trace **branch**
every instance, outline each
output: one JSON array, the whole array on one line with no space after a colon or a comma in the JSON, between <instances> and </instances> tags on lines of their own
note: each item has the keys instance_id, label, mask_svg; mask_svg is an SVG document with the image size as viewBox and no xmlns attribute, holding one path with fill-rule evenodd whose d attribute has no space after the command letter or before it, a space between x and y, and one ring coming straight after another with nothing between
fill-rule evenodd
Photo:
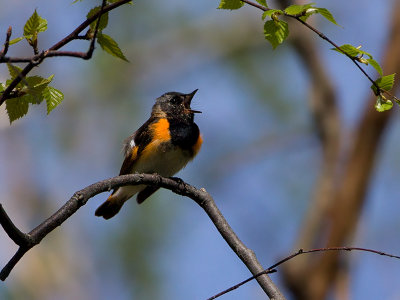
<instances>
[{"instance_id":1,"label":"branch","mask_svg":"<svg viewBox=\"0 0 400 300\"><path fill-rule=\"evenodd\" d=\"M6 38L3 49L2 50L0 53L0 60L5 56L7 52L9 47L9 43L12 32L12 28L10 25L7 31Z\"/></svg>"},{"instance_id":2,"label":"branch","mask_svg":"<svg viewBox=\"0 0 400 300\"><path fill-rule=\"evenodd\" d=\"M394 97L390 93L386 91L381 89L378 85L368 74L360 65L358 61L359 57L354 57L350 55L346 52L341 49L335 42L330 39L324 34L308 23L302 20L301 17L303 16L302 14L296 15L292 15L287 13L283 11L284 15L288 17L292 18L296 20L318 35L321 38L326 41L339 51L349 58L364 75L372 84L376 89L378 95L383 93L387 94L392 97ZM249 0L240 0L249 5L257 8L263 11L267 11L271 10L271 9L258 4L253 2Z\"/></svg>"},{"instance_id":3,"label":"branch","mask_svg":"<svg viewBox=\"0 0 400 300\"><path fill-rule=\"evenodd\" d=\"M253 252L242 243L225 219L219 210L210 194L207 193L205 189L198 189L184 182L180 179L162 177L156 174L131 174L114 177L95 183L76 192L60 209L30 232L26 234L21 232L12 222L2 207L0 205L0 223L8 235L19 247L17 252L0 273L0 279L4 281L8 276L14 267L26 252L41 242L41 240L70 217L82 206L86 204L89 199L100 193L123 186L145 184L151 186L162 187L168 189L177 194L188 197L195 201L201 207L202 207L216 227L219 232L232 249L254 275L259 274L263 269ZM257 275L257 281L270 299L280 300L285 299L278 289L267 275Z\"/></svg>"},{"instance_id":4,"label":"branch","mask_svg":"<svg viewBox=\"0 0 400 300\"><path fill-rule=\"evenodd\" d=\"M211 297L206 300L212 300L217 298L235 289L236 289L250 281L264 274L268 274L278 272L275 268L284 263L300 255L304 254L308 254L317 252L340 251L357 251L368 252L379 255L386 256L392 258L400 259L400 256L389 254L384 252L366 248L354 247L328 247L326 248L322 248L307 250L300 249L295 253L286 257L268 268L259 273L254 275L239 283Z\"/></svg>"},{"instance_id":5,"label":"branch","mask_svg":"<svg viewBox=\"0 0 400 300\"><path fill-rule=\"evenodd\" d=\"M9 62L28 62L28 64L21 72L0 95L0 106L7 100L9 95L22 79L36 66L40 64L46 57L63 56L71 56L86 59L90 59L94 50L94 44L98 29L99 23L98 21L96 25L96 29L92 38L88 52L73 52L67 51L58 53L55 51L76 39L87 39L79 34L94 21L100 18L103 14L131 1L133 0L121 0L109 5L105 5L107 1L103 0L101 9L91 17L87 19L68 35L64 38L46 50L29 58L18 58L4 57L3 53L0 56L0 63Z\"/></svg>"}]
</instances>

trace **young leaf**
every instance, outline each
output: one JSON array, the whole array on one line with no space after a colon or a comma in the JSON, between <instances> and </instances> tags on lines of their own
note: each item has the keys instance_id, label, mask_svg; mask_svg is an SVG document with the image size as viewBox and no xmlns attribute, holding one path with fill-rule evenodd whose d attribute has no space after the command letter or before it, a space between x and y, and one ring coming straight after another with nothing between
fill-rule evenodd
<instances>
[{"instance_id":1,"label":"young leaf","mask_svg":"<svg viewBox=\"0 0 400 300\"><path fill-rule=\"evenodd\" d=\"M10 40L9 45L12 45L17 43L25 38L26 37L21 37L17 38Z\"/></svg>"},{"instance_id":2,"label":"young leaf","mask_svg":"<svg viewBox=\"0 0 400 300\"><path fill-rule=\"evenodd\" d=\"M128 61L122 52L118 45L111 37L107 35L102 33L98 33L97 37L97 41L103 50L114 56L122 59L128 62Z\"/></svg>"},{"instance_id":3,"label":"young leaf","mask_svg":"<svg viewBox=\"0 0 400 300\"><path fill-rule=\"evenodd\" d=\"M245 3L239 0L221 0L220 5L219 4L218 9L226 9L233 10L241 8L244 4Z\"/></svg>"},{"instance_id":4,"label":"young leaf","mask_svg":"<svg viewBox=\"0 0 400 300\"><path fill-rule=\"evenodd\" d=\"M332 48L330 49L338 52L342 54L344 52L350 56L353 57L353 58L358 56L360 52L359 51L357 48L349 44L345 44L341 46L340 47L340 48L343 52L342 52L336 48Z\"/></svg>"},{"instance_id":5,"label":"young leaf","mask_svg":"<svg viewBox=\"0 0 400 300\"><path fill-rule=\"evenodd\" d=\"M48 86L43 90L43 91L42 95L46 101L47 107L47 114L48 114L56 107L61 103L64 98L64 96L62 92L52 87Z\"/></svg>"},{"instance_id":6,"label":"young leaf","mask_svg":"<svg viewBox=\"0 0 400 300\"><path fill-rule=\"evenodd\" d=\"M379 95L376 102L375 107L378 112L383 112L389 110L393 107L393 105L392 101L385 99L383 99L381 95Z\"/></svg>"},{"instance_id":7,"label":"young leaf","mask_svg":"<svg viewBox=\"0 0 400 300\"><path fill-rule=\"evenodd\" d=\"M34 76L28 77L26 78L27 88L27 92L30 97L31 95L31 98L29 98L28 102L34 104L40 104L43 100L44 98L42 94L44 90L52 80L54 76L55 75L51 75L48 79L38 76Z\"/></svg>"},{"instance_id":8,"label":"young leaf","mask_svg":"<svg viewBox=\"0 0 400 300\"><path fill-rule=\"evenodd\" d=\"M286 13L290 15L297 15L302 13L306 11L308 8L313 7L313 4L315 3L308 3L310 4L300 5L292 5L288 7L284 10L285 12Z\"/></svg>"},{"instance_id":9,"label":"young leaf","mask_svg":"<svg viewBox=\"0 0 400 300\"><path fill-rule=\"evenodd\" d=\"M99 25L98 30L101 31L107 27L108 23L108 11L101 16ZM91 17L97 13L101 8L101 6L97 6L97 7L92 8L87 15L87 19ZM90 28L93 30L95 30L97 19L90 24Z\"/></svg>"},{"instance_id":10,"label":"young leaf","mask_svg":"<svg viewBox=\"0 0 400 300\"><path fill-rule=\"evenodd\" d=\"M391 90L393 86L396 73L393 74L387 75L377 79L375 82L378 85L380 89L387 91Z\"/></svg>"},{"instance_id":11,"label":"young leaf","mask_svg":"<svg viewBox=\"0 0 400 300\"><path fill-rule=\"evenodd\" d=\"M329 10L325 8L316 8L318 13L322 15L324 17L329 21L338 26L340 25L338 24L333 16Z\"/></svg>"},{"instance_id":12,"label":"young leaf","mask_svg":"<svg viewBox=\"0 0 400 300\"><path fill-rule=\"evenodd\" d=\"M377 61L371 58L370 58L366 60L368 61L368 62L372 67L376 68L375 69L380 75L381 77L383 74L383 72L381 67Z\"/></svg>"},{"instance_id":13,"label":"young leaf","mask_svg":"<svg viewBox=\"0 0 400 300\"><path fill-rule=\"evenodd\" d=\"M262 16L262 20L266 20L264 19L268 16L272 17L273 14L278 15L283 14L285 13L281 10L275 9L270 9L268 10L263 12Z\"/></svg>"},{"instance_id":14,"label":"young leaf","mask_svg":"<svg viewBox=\"0 0 400 300\"><path fill-rule=\"evenodd\" d=\"M259 4L267 8L268 8L268 6L266 0L256 0Z\"/></svg>"},{"instance_id":15,"label":"young leaf","mask_svg":"<svg viewBox=\"0 0 400 300\"><path fill-rule=\"evenodd\" d=\"M22 69L10 63L7 63L8 70L12 80L16 78L22 71Z\"/></svg>"},{"instance_id":16,"label":"young leaf","mask_svg":"<svg viewBox=\"0 0 400 300\"><path fill-rule=\"evenodd\" d=\"M288 25L285 21L277 20L279 21L270 20L265 23L264 28L264 34L266 39L270 42L274 49L286 39L289 33Z\"/></svg>"},{"instance_id":17,"label":"young leaf","mask_svg":"<svg viewBox=\"0 0 400 300\"><path fill-rule=\"evenodd\" d=\"M24 36L33 36L33 39L37 39L35 38L39 32L43 32L47 30L47 20L46 20L42 18L38 15L36 10L35 10L31 17L28 19L24 27Z\"/></svg>"},{"instance_id":18,"label":"young leaf","mask_svg":"<svg viewBox=\"0 0 400 300\"><path fill-rule=\"evenodd\" d=\"M27 114L29 106L29 104L26 97L17 97L19 98L7 99L6 102L6 107L7 113L9 117L10 124L14 121L22 117Z\"/></svg>"}]
</instances>

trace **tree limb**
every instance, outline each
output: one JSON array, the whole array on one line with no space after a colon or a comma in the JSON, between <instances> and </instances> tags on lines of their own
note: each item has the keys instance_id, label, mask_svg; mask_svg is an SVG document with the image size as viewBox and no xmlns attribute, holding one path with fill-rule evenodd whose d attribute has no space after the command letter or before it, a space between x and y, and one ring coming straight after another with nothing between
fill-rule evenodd
<instances>
[{"instance_id":1,"label":"tree limb","mask_svg":"<svg viewBox=\"0 0 400 300\"><path fill-rule=\"evenodd\" d=\"M123 186L144 184L152 186L162 187L168 189L177 194L188 197L195 201L199 206L203 208L219 232L231 248L247 267L253 275L263 272L263 268L258 261L253 251L245 246L237 236L225 219L219 210L210 194L207 193L205 189L198 189L186 183L179 179L162 177L156 174L129 174L115 177L97 182L78 191L55 213L27 234L21 232L12 222L0 204L0 223L8 235L20 248L0 273L0 279L4 281L25 253L41 242L41 240L70 217L82 206L86 204L89 199L100 193ZM270 299L283 300L285 298L266 274L257 278L258 283Z\"/></svg>"}]
</instances>

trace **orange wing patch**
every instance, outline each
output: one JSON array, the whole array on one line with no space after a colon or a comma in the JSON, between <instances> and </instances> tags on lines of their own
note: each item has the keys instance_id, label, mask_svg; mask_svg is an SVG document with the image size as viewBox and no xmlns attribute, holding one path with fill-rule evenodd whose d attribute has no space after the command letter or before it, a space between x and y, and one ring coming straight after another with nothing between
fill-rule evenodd
<instances>
[{"instance_id":1,"label":"orange wing patch","mask_svg":"<svg viewBox=\"0 0 400 300\"><path fill-rule=\"evenodd\" d=\"M132 149L131 153L130 158L133 163L135 161L137 157L138 147L136 146Z\"/></svg>"},{"instance_id":2,"label":"orange wing patch","mask_svg":"<svg viewBox=\"0 0 400 300\"><path fill-rule=\"evenodd\" d=\"M194 155L194 156L197 155L197 154L199 151L201 147L203 141L202 136L200 133L199 136L196 142L192 148Z\"/></svg>"}]
</instances>

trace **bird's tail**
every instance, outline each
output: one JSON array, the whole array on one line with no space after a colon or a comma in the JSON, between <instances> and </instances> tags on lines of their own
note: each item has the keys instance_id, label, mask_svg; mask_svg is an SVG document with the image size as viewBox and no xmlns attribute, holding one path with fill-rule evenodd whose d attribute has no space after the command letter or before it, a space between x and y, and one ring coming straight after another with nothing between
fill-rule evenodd
<instances>
[{"instance_id":1,"label":"bird's tail","mask_svg":"<svg viewBox=\"0 0 400 300\"><path fill-rule=\"evenodd\" d=\"M95 216L103 217L105 219L109 219L116 215L120 210L124 203L135 194L143 188L143 186L128 186L126 187L121 187L116 190L108 197L106 201L97 208L95 212Z\"/></svg>"},{"instance_id":2,"label":"bird's tail","mask_svg":"<svg viewBox=\"0 0 400 300\"><path fill-rule=\"evenodd\" d=\"M109 219L116 215L119 212L125 201L122 201L116 197L113 194L108 197L106 201L97 208L95 212L95 216L103 217L105 219Z\"/></svg>"}]
</instances>

